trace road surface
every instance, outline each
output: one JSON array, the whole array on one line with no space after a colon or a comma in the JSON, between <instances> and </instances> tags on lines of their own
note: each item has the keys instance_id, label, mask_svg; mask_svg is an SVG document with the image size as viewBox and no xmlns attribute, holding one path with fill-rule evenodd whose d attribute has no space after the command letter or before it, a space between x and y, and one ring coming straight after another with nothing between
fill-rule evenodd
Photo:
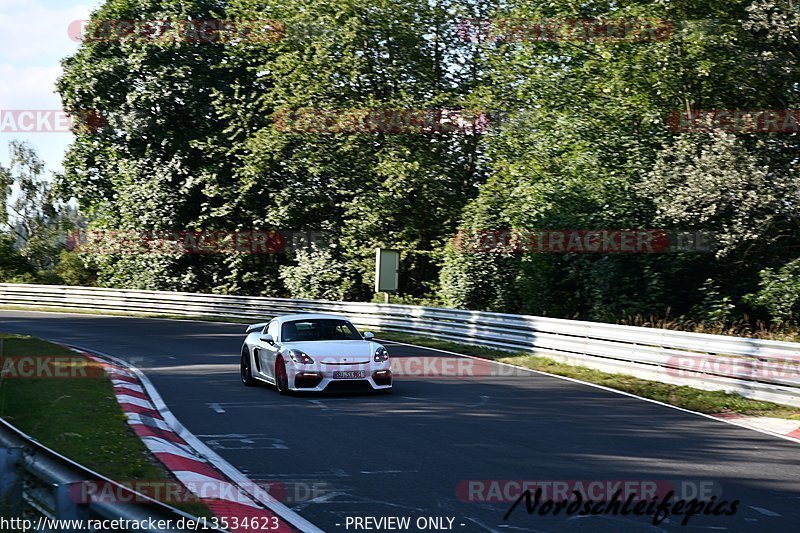
<instances>
[{"instance_id":1,"label":"road surface","mask_svg":"<svg viewBox=\"0 0 800 533\"><path fill-rule=\"evenodd\" d=\"M354 527L356 518L406 517L414 530L429 518L428 526L450 526L453 531L792 531L800 521L800 444L593 387L533 373L499 371L495 365L482 366L493 374L456 378L432 375L398 378L391 394L279 395L269 386L246 388L239 382L238 365L244 327L230 324L0 310L0 332L21 333L108 353L132 362L146 373L176 417L193 433L252 479L272 484L288 506L326 531L366 531ZM527 514L523 503L504 521L516 493L516 481L535 480L550 488L575 487L575 481L608 489L608 483L629 480L641 487L673 487L689 500L694 490L713 491L717 502L739 500L737 512L731 516L697 515L684 528L675 517L654 525L651 517L607 514L596 516ZM410 357L453 358L440 352L387 343L391 355L400 365ZM361 521L361 525L389 531L387 522Z\"/></svg>"}]
</instances>

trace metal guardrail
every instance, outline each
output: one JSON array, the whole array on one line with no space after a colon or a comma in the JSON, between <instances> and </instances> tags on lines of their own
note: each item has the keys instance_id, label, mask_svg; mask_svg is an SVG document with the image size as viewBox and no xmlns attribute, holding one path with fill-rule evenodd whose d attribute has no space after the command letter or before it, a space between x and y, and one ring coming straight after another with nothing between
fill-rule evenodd
<instances>
[{"instance_id":1,"label":"metal guardrail","mask_svg":"<svg viewBox=\"0 0 800 533\"><path fill-rule=\"evenodd\" d=\"M113 530L147 533L197 531L193 526L197 519L193 516L134 491L76 463L39 443L0 418L0 517L31 521L36 531L92 531L88 526L98 520L118 520ZM82 486L87 483L113 490L115 498L81 498ZM159 523L172 525L168 528L148 526ZM65 521L72 521L73 527L68 529ZM225 531L208 527L204 530ZM133 527L127 528L121 526L127 523ZM75 526L76 521L80 521L80 526Z\"/></svg>"},{"instance_id":2,"label":"metal guardrail","mask_svg":"<svg viewBox=\"0 0 800 533\"><path fill-rule=\"evenodd\" d=\"M0 284L0 305L173 315L192 317L224 317L260 322L269 317L281 314L303 312L326 312L346 314L357 324L382 330L418 334L434 338L512 351L546 355L567 363L702 389L735 392L746 397L800 407L800 344L638 327L498 313L387 304L323 301L119 289L17 284Z\"/></svg>"}]
</instances>

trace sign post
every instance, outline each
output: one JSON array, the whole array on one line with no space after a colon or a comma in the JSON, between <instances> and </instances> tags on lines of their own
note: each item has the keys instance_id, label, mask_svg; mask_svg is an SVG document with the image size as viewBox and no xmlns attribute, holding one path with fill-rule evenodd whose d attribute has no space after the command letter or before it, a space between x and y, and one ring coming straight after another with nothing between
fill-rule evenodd
<instances>
[{"instance_id":1,"label":"sign post","mask_svg":"<svg viewBox=\"0 0 800 533\"><path fill-rule=\"evenodd\" d=\"M389 292L398 292L399 276L399 267L400 253L396 250L377 248L376 253L375 286L375 293L384 292L385 296L385 303L389 303Z\"/></svg>"}]
</instances>

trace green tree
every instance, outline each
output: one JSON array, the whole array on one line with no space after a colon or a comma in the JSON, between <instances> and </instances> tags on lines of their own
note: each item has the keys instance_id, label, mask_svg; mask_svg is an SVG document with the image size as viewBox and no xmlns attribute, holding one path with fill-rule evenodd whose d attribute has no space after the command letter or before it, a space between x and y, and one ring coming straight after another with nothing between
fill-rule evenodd
<instances>
[{"instance_id":1,"label":"green tree","mask_svg":"<svg viewBox=\"0 0 800 533\"><path fill-rule=\"evenodd\" d=\"M757 292L747 295L746 300L755 307L765 309L776 322L797 322L800 317L800 259L794 259L778 269L764 269L760 274L760 286Z\"/></svg>"},{"instance_id":2,"label":"green tree","mask_svg":"<svg viewBox=\"0 0 800 533\"><path fill-rule=\"evenodd\" d=\"M478 136L365 133L361 134L286 134L273 126L276 113L303 108L323 110L463 108L469 104L467 87L477 80L455 67L455 29L451 22L454 3L359 0L335 2L308 0L293 4L248 1L139 2L110 0L91 16L93 20L118 19L128 20L225 18L238 21L279 20L283 39L226 43L155 43L133 37L119 42L87 42L68 60L58 88L68 110L94 109L106 118L107 127L80 132L68 155L62 193L76 196L99 228L148 230L193 228L315 230L338 232L338 247L331 252L348 267L348 297L368 298L372 251L378 244L410 250L406 268L407 293L423 292L436 276L437 249L443 234L453 230L460 210L480 179L478 167ZM130 255L97 259L101 283L134 287L276 294L282 292L277 273L286 257L149 257Z\"/></svg>"},{"instance_id":3,"label":"green tree","mask_svg":"<svg viewBox=\"0 0 800 533\"><path fill-rule=\"evenodd\" d=\"M345 282L347 278L347 269L344 264L336 260L329 249L315 249L310 251L300 250L295 253L295 264L282 266L280 270L280 277L293 297L307 299L341 300L348 288Z\"/></svg>"},{"instance_id":4,"label":"green tree","mask_svg":"<svg viewBox=\"0 0 800 533\"><path fill-rule=\"evenodd\" d=\"M48 270L52 268L60 251L64 246L66 233L76 228L80 222L80 218L74 207L68 205L57 198L52 185L52 180L47 178L44 163L31 144L12 140L9 144L10 158L10 166L6 169L0 167L0 200L4 206L0 215L6 233L11 236L21 256L25 258L35 270Z\"/></svg>"},{"instance_id":5,"label":"green tree","mask_svg":"<svg viewBox=\"0 0 800 533\"><path fill-rule=\"evenodd\" d=\"M103 117L101 127L79 129L65 159L65 172L59 191L65 197L74 196L92 221L92 229L150 231L157 230L236 229L241 221L233 209L232 157L225 157L230 146L225 131L227 122L217 114L214 103L217 93L227 94L236 76L246 74L231 68L220 68L226 44L194 38L188 21L224 20L224 4L216 1L167 2L109 0L92 14L93 28L103 28L103 21L172 21L179 30L175 39L150 39L138 31L125 36L85 40L75 55L63 60L64 73L57 85L66 109L75 113L91 111ZM231 279L231 267L240 260L230 256L124 254L96 257L100 284L141 288L184 290L235 290L242 278ZM256 264L265 258L251 258Z\"/></svg>"},{"instance_id":6,"label":"green tree","mask_svg":"<svg viewBox=\"0 0 800 533\"><path fill-rule=\"evenodd\" d=\"M729 256L712 257L684 254L649 256L549 256L513 258L449 255L442 272L443 298L452 303L475 302L476 307L606 320L632 313L692 312L703 299L703 284L711 278L735 301L756 285L758 270L795 252L769 248L772 241L790 249L795 246L796 170L797 135L742 137L726 147L712 135L684 134L669 130L667 118L676 111L689 112L701 109L783 109L797 106L797 5L788 2L710 1L702 2L592 1L578 4L534 2L515 4L505 16L528 20L651 17L672 21L675 30L669 38L645 43L601 40L549 42L540 40L496 39L482 43L487 55L482 67L488 72L487 105L505 109L505 124L487 140L492 176L465 211L461 223L464 229L521 228L569 229L675 227L713 232L734 246L742 231L760 231L760 254L745 245ZM470 265L502 262L505 267L475 283ZM700 217L698 206L717 206L716 217ZM489 299L480 295L513 294L514 298ZM749 251L749 265L739 265Z\"/></svg>"},{"instance_id":7,"label":"green tree","mask_svg":"<svg viewBox=\"0 0 800 533\"><path fill-rule=\"evenodd\" d=\"M5 234L0 234L0 282L19 282L30 283L35 281L35 270L31 264L19 252L15 246L15 240L12 236Z\"/></svg>"},{"instance_id":8,"label":"green tree","mask_svg":"<svg viewBox=\"0 0 800 533\"><path fill-rule=\"evenodd\" d=\"M348 297L369 298L375 246L400 248L406 251L402 292L418 295L427 292L436 275L442 237L453 231L462 206L475 193L475 183L482 180L479 160L480 136L435 134L369 132L365 133L284 132L267 119L249 136L239 183L244 212L266 205L252 215L272 226L332 231L338 236L338 247L330 252L347 267ZM258 82L263 91L255 103L244 86L237 90L238 100L225 100L226 113L244 118L238 129L244 135L251 116L272 117L295 110L345 112L356 110L416 110L469 107L469 87L477 81L454 63L456 37L452 20L452 4L417 1L384 1L362 0L335 2L313 0L292 4L271 6L266 15L285 21L287 38L258 54L244 55L231 48L231 63L246 61L250 71L271 73ZM262 10L243 3L236 15L249 18L265 14Z\"/></svg>"}]
</instances>

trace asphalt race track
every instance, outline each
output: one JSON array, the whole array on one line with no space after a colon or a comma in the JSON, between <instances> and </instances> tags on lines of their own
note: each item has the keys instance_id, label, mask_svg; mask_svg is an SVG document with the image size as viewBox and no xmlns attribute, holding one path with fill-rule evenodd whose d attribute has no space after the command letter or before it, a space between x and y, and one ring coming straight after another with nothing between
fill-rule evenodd
<instances>
[{"instance_id":1,"label":"asphalt race track","mask_svg":"<svg viewBox=\"0 0 800 533\"><path fill-rule=\"evenodd\" d=\"M357 531L347 517L410 517L412 526L419 517L451 518L454 531L793 531L800 522L800 444L588 386L532 373L461 378L399 377L391 394L279 395L269 386L246 388L239 381L238 364L244 329L241 325L0 310L0 332L23 333L100 351L128 360L146 372L173 413L192 432L252 479L274 483L287 505L327 532ZM694 489L713 490L718 500L740 500L734 516L696 515L684 527L674 518L656 525L646 516L552 516L528 515L522 503L505 522L503 516L512 504L491 490L515 480L590 481L645 480L681 488L690 500ZM443 353L386 343L396 361L408 356L451 357Z\"/></svg>"}]
</instances>

